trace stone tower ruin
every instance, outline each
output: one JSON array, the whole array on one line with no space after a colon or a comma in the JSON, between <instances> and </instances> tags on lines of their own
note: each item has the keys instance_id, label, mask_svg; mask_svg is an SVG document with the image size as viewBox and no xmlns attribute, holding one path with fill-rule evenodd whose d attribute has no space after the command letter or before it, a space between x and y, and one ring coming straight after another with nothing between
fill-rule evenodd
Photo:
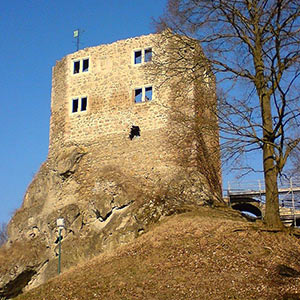
<instances>
[{"instance_id":1,"label":"stone tower ruin","mask_svg":"<svg viewBox=\"0 0 300 300\"><path fill-rule=\"evenodd\" d=\"M156 58L164 53L160 48L161 34L152 34L144 36L123 40L110 44L87 48L68 55L58 62L53 69L49 154L50 159L62 153L64 148L76 145L86 148L87 153L82 162L86 171L83 177L93 173L93 179L85 183L86 190L94 190L99 185L96 174L101 174L104 170L116 168L120 173L140 181L153 181L162 180L169 181L177 174L182 172L175 160L178 151L170 144L169 139L170 132L174 131L174 122L172 123L168 107L173 98L171 86L162 86L162 79L158 76L152 76L148 69ZM186 101L185 106L189 109L193 109L194 103Z\"/></svg>"},{"instance_id":2,"label":"stone tower ruin","mask_svg":"<svg viewBox=\"0 0 300 300\"><path fill-rule=\"evenodd\" d=\"M57 218L64 217L66 226L63 233L63 246L68 252L68 261L61 262L66 268L76 263L79 258L90 256L132 239L142 232L149 223L187 203L198 205L209 203L216 196L221 181L217 121L208 108L216 105L214 79L207 75L208 66L198 71L186 67L184 74L173 76L174 68L164 69L174 63L182 69L183 64L172 51L185 45L186 40L172 34L166 35L159 33L119 41L109 44L86 48L65 56L53 66L49 151L48 156L26 191L22 206L16 213L9 224L9 243L20 241L34 241L41 245L40 261L36 262L36 272L30 286L38 284L54 275L57 257ZM198 44L185 51L189 61L196 59L205 60ZM212 129L200 130L199 124L205 119Z\"/></svg>"},{"instance_id":3,"label":"stone tower ruin","mask_svg":"<svg viewBox=\"0 0 300 300\"><path fill-rule=\"evenodd\" d=\"M115 167L127 176L134 177L138 180L151 178L155 179L167 177L171 174L170 152L165 136L169 121L163 103L168 101L169 91L159 89L159 83L148 76L145 67L151 63L155 52L155 43L156 35L149 35L120 41L107 45L102 45L85 49L66 56L53 67L50 133L49 156L51 158L57 155L66 147L77 145L85 147L88 153L83 160L90 173L96 174L103 169Z\"/></svg>"}]
</instances>

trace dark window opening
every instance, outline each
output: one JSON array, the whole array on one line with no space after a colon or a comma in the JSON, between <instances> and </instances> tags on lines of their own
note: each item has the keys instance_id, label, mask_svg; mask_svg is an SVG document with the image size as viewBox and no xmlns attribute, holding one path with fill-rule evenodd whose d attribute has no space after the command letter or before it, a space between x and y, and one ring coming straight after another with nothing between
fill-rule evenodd
<instances>
[{"instance_id":1,"label":"dark window opening","mask_svg":"<svg viewBox=\"0 0 300 300\"><path fill-rule=\"evenodd\" d=\"M73 99L72 104L72 113L78 112L78 99Z\"/></svg>"},{"instance_id":2,"label":"dark window opening","mask_svg":"<svg viewBox=\"0 0 300 300\"><path fill-rule=\"evenodd\" d=\"M89 59L84 59L83 62L83 66L82 70L83 72L87 72L89 68Z\"/></svg>"},{"instance_id":3,"label":"dark window opening","mask_svg":"<svg viewBox=\"0 0 300 300\"><path fill-rule=\"evenodd\" d=\"M149 101L152 100L152 87L146 87L145 90L145 101Z\"/></svg>"},{"instance_id":4,"label":"dark window opening","mask_svg":"<svg viewBox=\"0 0 300 300\"><path fill-rule=\"evenodd\" d=\"M140 64L142 61L142 52L140 49L139 51L135 51L134 54L134 64Z\"/></svg>"},{"instance_id":5,"label":"dark window opening","mask_svg":"<svg viewBox=\"0 0 300 300\"><path fill-rule=\"evenodd\" d=\"M73 73L75 74L79 73L80 69L80 61L75 61L74 64L74 68Z\"/></svg>"},{"instance_id":6,"label":"dark window opening","mask_svg":"<svg viewBox=\"0 0 300 300\"><path fill-rule=\"evenodd\" d=\"M131 141L134 137L140 137L140 130L139 126L137 126L133 125L131 128L130 134L129 137Z\"/></svg>"},{"instance_id":7,"label":"dark window opening","mask_svg":"<svg viewBox=\"0 0 300 300\"><path fill-rule=\"evenodd\" d=\"M149 49L145 49L145 53L144 60L146 62L150 62L152 59L152 48L147 48Z\"/></svg>"},{"instance_id":8,"label":"dark window opening","mask_svg":"<svg viewBox=\"0 0 300 300\"><path fill-rule=\"evenodd\" d=\"M142 88L137 88L139 89L135 89L135 103L143 102L142 101Z\"/></svg>"},{"instance_id":9,"label":"dark window opening","mask_svg":"<svg viewBox=\"0 0 300 300\"><path fill-rule=\"evenodd\" d=\"M83 97L85 98L81 98L81 111L86 111L87 109L87 97Z\"/></svg>"}]
</instances>

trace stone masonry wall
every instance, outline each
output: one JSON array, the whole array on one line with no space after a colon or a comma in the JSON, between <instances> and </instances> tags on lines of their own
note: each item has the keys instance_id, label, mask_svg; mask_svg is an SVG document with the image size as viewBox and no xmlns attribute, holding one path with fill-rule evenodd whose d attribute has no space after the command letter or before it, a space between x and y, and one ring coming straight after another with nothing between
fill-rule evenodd
<instances>
[{"instance_id":1,"label":"stone masonry wall","mask_svg":"<svg viewBox=\"0 0 300 300\"><path fill-rule=\"evenodd\" d=\"M155 34L116 42L112 44L88 48L68 55L53 68L52 109L49 155L57 151L62 144L77 143L98 143L101 137L111 134L129 135L131 125L135 124L141 127L142 131L164 128L167 120L162 107L156 104L166 101L167 95L162 95L158 89L158 83L148 81L143 68L145 64L133 65L133 50L153 47L153 41ZM145 103L134 103L134 89L146 85L153 85L153 100ZM73 98L86 96L88 99L87 112L71 113L71 103ZM73 61L83 58L89 58L90 67L88 72L81 72L73 75Z\"/></svg>"},{"instance_id":2,"label":"stone masonry wall","mask_svg":"<svg viewBox=\"0 0 300 300\"><path fill-rule=\"evenodd\" d=\"M63 148L72 145L86 146L89 154L82 159L87 169L100 168L107 166L118 166L125 174L131 174L137 178L168 177L172 174L172 159L174 152L167 143L168 133L170 129L168 115L164 105L168 100L171 91L165 88L161 91L159 87L160 82L150 80L147 76L144 67L152 62L137 64L133 64L133 54L135 49L145 49L151 47L153 52L159 55L159 49L155 49L156 40L160 35L149 35L116 42L112 44L88 48L74 53L67 56L57 63L53 70L52 104L51 106L52 112L50 128L49 159L54 159ZM145 86L152 86L153 92L153 100L140 103L134 103L134 89ZM87 112L72 113L72 98L88 97ZM81 60L89 57L89 71L73 74L73 65L76 60ZM130 130L132 125L139 126L141 136L132 140L129 139Z\"/></svg>"}]
</instances>

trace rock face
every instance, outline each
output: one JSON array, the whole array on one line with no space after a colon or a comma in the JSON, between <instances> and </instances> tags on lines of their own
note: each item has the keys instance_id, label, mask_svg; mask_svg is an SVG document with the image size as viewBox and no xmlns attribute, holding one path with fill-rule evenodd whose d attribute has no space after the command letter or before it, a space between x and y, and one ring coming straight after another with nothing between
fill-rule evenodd
<instances>
[{"instance_id":1,"label":"rock face","mask_svg":"<svg viewBox=\"0 0 300 300\"><path fill-rule=\"evenodd\" d=\"M43 163L26 192L22 206L15 214L8 226L9 240L3 251L11 251L24 248L28 250L25 260L21 250L13 254L14 258L0 274L0 297L10 298L49 279L57 274L58 254L58 231L55 220L62 217L65 221L65 227L62 232L62 271L83 260L132 240L146 230L148 226L162 217L173 213L187 210L194 206L214 203L218 197L195 162L195 144L192 138L184 145L189 148L179 148L183 143L173 137L179 132L184 132L184 137L190 137L184 123L184 130L173 119L166 105L171 94L168 88L160 89L160 79L150 80L145 70L145 65L153 63L146 59L150 52L159 55L158 43L161 36L157 34L117 42L112 44L84 49L67 56L57 63L53 71L49 153L47 160ZM138 93L142 93L142 101L137 101ZM138 55L141 55L141 63L136 63ZM130 130L138 128L138 136ZM210 101L216 101L213 92ZM188 109L189 114L194 114L194 110ZM181 153L185 154L184 165ZM214 165L219 166L218 159Z\"/></svg>"},{"instance_id":2,"label":"rock face","mask_svg":"<svg viewBox=\"0 0 300 300\"><path fill-rule=\"evenodd\" d=\"M52 166L49 161L43 164L29 187L24 199L23 205L15 215L9 224L8 229L10 239L6 246L8 252L18 244L24 245L29 242L28 246L35 253L29 252L26 261L16 255L15 260L11 262L11 270L1 277L0 296L9 298L16 296L23 291L39 285L57 274L58 256L58 231L56 225L57 218L63 217L65 221L65 228L62 233L62 271L83 260L90 258L99 253L107 251L132 240L146 230L149 224L157 221L163 216L188 210L190 205L202 205L208 202L212 196L196 179L199 175L194 174L195 180L187 189L186 184L187 179L183 177L165 186L157 184L148 189L137 187L137 182L113 170L105 170L101 177L103 181L99 181L92 192L93 196L89 199L81 198L80 186L77 182L80 177L81 164L88 153L81 148L69 147ZM47 203L56 203L51 206Z\"/></svg>"}]
</instances>

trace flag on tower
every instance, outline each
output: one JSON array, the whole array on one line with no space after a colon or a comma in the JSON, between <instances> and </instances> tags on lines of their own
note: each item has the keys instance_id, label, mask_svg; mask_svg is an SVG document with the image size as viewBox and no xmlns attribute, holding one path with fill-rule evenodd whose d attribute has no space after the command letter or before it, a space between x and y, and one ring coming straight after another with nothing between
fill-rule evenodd
<instances>
[{"instance_id":1,"label":"flag on tower","mask_svg":"<svg viewBox=\"0 0 300 300\"><path fill-rule=\"evenodd\" d=\"M78 30L74 30L73 33L73 37L76 38L79 36L79 30L77 29Z\"/></svg>"}]
</instances>

